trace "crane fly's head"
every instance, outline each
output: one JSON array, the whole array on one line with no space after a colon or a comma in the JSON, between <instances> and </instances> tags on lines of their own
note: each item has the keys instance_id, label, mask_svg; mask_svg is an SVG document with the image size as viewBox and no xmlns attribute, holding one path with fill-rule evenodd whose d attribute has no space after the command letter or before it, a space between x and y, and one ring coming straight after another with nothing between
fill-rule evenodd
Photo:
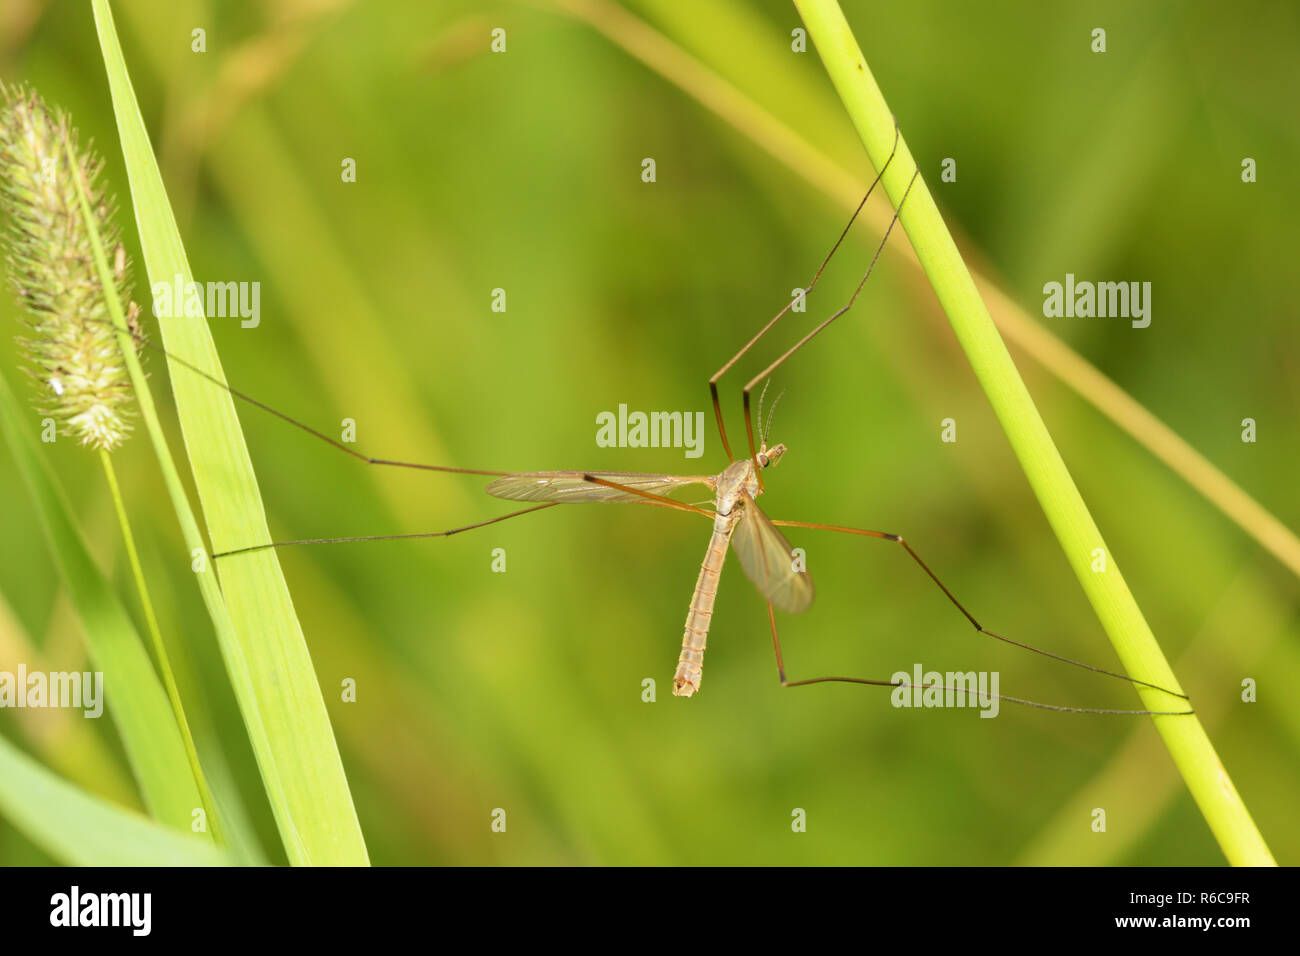
<instances>
[{"instance_id":1,"label":"crane fly's head","mask_svg":"<svg viewBox=\"0 0 1300 956\"><path fill-rule=\"evenodd\" d=\"M777 464L782 455L786 452L787 448L784 444L779 443L769 448L765 445L758 451L757 460L759 467L764 469Z\"/></svg>"},{"instance_id":2,"label":"crane fly's head","mask_svg":"<svg viewBox=\"0 0 1300 956\"><path fill-rule=\"evenodd\" d=\"M758 467L762 469L775 465L786 450L786 446L779 443L769 448L767 442L771 432L771 425L777 405L784 394L784 390L779 394L769 409L766 422L763 417L763 404L770 382L770 378L765 384L759 398L758 407L758 427L760 448L756 456Z\"/></svg>"}]
</instances>

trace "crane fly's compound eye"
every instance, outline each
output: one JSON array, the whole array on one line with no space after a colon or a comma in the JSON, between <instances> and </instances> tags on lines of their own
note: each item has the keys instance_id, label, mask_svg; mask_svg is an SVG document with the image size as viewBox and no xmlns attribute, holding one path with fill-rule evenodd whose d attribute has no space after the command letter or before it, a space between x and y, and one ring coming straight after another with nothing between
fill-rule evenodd
<instances>
[{"instance_id":1,"label":"crane fly's compound eye","mask_svg":"<svg viewBox=\"0 0 1300 956\"><path fill-rule=\"evenodd\" d=\"M762 450L757 457L761 468L765 468L775 465L786 451L786 446L779 444L769 449Z\"/></svg>"}]
</instances>

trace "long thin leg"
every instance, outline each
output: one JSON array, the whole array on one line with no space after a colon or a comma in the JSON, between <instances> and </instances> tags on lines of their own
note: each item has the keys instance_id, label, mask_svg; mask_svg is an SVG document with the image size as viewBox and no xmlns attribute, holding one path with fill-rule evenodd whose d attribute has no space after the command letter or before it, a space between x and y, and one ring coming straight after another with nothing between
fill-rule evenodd
<instances>
[{"instance_id":1,"label":"long thin leg","mask_svg":"<svg viewBox=\"0 0 1300 956\"><path fill-rule=\"evenodd\" d=\"M212 559L217 559L275 548L309 544L330 544L351 543L367 541L383 541L445 537L557 506L563 502L550 502L471 524L443 531L381 535L286 540L245 547L213 554Z\"/></svg>"},{"instance_id":2,"label":"long thin leg","mask_svg":"<svg viewBox=\"0 0 1300 956\"><path fill-rule=\"evenodd\" d=\"M899 535L877 531L814 523L773 519L772 523L779 526L796 527L830 531L885 540L900 545L978 632L999 641L1090 671L1150 688L1185 700L1189 699L1187 695L1149 682L1088 664L997 634L983 627L978 621L959 601L904 539Z\"/></svg>"},{"instance_id":3,"label":"long thin leg","mask_svg":"<svg viewBox=\"0 0 1300 956\"><path fill-rule=\"evenodd\" d=\"M243 401L280 419L354 458L371 465L388 466L457 474L494 476L507 476L513 472L462 468L386 459L369 456L347 445L231 386L190 362L171 353L152 341L137 329L128 329L129 334L142 345L165 356L171 361L191 371ZM110 324L110 320L100 320Z\"/></svg>"},{"instance_id":4,"label":"long thin leg","mask_svg":"<svg viewBox=\"0 0 1300 956\"><path fill-rule=\"evenodd\" d=\"M560 505L566 502L552 501L482 521L443 531L364 536L355 536L286 540L245 547L211 555L214 559L275 548L298 545L317 544L337 544L376 541L386 541L446 537ZM648 499L645 503L674 510L698 513L713 518L712 512L668 498L610 482L593 476L583 476L594 483L603 484Z\"/></svg>"},{"instance_id":5,"label":"long thin leg","mask_svg":"<svg viewBox=\"0 0 1300 956\"><path fill-rule=\"evenodd\" d=\"M743 408L750 455L761 492L763 488L762 470L759 466L754 438L754 430L751 419L750 394L753 388L767 378L787 360L852 307L871 275L894 227L897 223L904 204L919 174L919 167L914 173L866 271L847 303L807 334L769 366L748 382L743 391Z\"/></svg>"},{"instance_id":6,"label":"long thin leg","mask_svg":"<svg viewBox=\"0 0 1300 956\"><path fill-rule=\"evenodd\" d=\"M918 686L909 682L834 676L827 676L791 681L787 679L772 603L767 602L767 609L780 682L783 687L794 687L833 682L885 687L943 691L975 696L977 700L999 700L1023 706L1059 712L1129 716L1184 716L1193 714L1195 710L1173 711L1162 711L1086 708L1073 707L1043 703L1016 697L994 694L984 694L969 689L937 684Z\"/></svg>"},{"instance_id":7,"label":"long thin leg","mask_svg":"<svg viewBox=\"0 0 1300 956\"><path fill-rule=\"evenodd\" d=\"M746 344L721 368L710 378L709 385L714 412L724 450L730 462L734 460L725 429L718 391L718 381L728 371L792 308L795 300L791 300ZM829 262L841 245L872 193L891 163L898 144L899 133L896 121L895 138L891 152L831 249L804 290L805 297L811 293Z\"/></svg>"}]
</instances>

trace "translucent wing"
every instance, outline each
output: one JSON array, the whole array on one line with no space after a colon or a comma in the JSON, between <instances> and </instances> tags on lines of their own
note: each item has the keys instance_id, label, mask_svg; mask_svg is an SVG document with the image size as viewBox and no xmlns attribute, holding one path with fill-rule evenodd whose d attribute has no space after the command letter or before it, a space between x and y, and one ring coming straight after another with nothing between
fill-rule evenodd
<instances>
[{"instance_id":1,"label":"translucent wing","mask_svg":"<svg viewBox=\"0 0 1300 956\"><path fill-rule=\"evenodd\" d=\"M791 546L779 530L769 520L751 499L745 498L741 516L732 539L733 546L745 572L761 593L776 607L790 613L799 613L807 609L813 601L815 589L808 571L796 571Z\"/></svg>"},{"instance_id":2,"label":"translucent wing","mask_svg":"<svg viewBox=\"0 0 1300 956\"><path fill-rule=\"evenodd\" d=\"M679 487L700 484L714 488L716 480L713 476L678 476L638 473L559 471L545 471L515 474L496 479L487 486L486 493L500 498L522 501L590 502L599 501L634 502L645 500L634 494L586 481L583 474L589 474L651 494L666 495Z\"/></svg>"}]
</instances>

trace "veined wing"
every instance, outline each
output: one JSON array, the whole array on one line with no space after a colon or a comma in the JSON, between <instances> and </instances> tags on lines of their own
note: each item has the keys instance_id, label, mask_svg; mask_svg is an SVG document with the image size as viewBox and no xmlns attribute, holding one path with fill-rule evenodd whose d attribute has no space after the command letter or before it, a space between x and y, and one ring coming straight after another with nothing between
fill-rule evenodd
<instances>
[{"instance_id":1,"label":"veined wing","mask_svg":"<svg viewBox=\"0 0 1300 956\"><path fill-rule=\"evenodd\" d=\"M760 592L776 607L790 613L799 613L807 609L813 600L816 591L808 571L795 571L791 545L751 499L745 497L741 516L731 540L744 571Z\"/></svg>"},{"instance_id":2,"label":"veined wing","mask_svg":"<svg viewBox=\"0 0 1300 956\"><path fill-rule=\"evenodd\" d=\"M646 500L634 494L587 481L583 477L587 474L652 494L665 495L680 487L692 485L706 485L712 490L717 482L714 476L679 476L643 473L563 471L542 471L509 475L495 480L486 487L487 493L500 498L522 501L589 502L598 501L633 502Z\"/></svg>"}]
</instances>

